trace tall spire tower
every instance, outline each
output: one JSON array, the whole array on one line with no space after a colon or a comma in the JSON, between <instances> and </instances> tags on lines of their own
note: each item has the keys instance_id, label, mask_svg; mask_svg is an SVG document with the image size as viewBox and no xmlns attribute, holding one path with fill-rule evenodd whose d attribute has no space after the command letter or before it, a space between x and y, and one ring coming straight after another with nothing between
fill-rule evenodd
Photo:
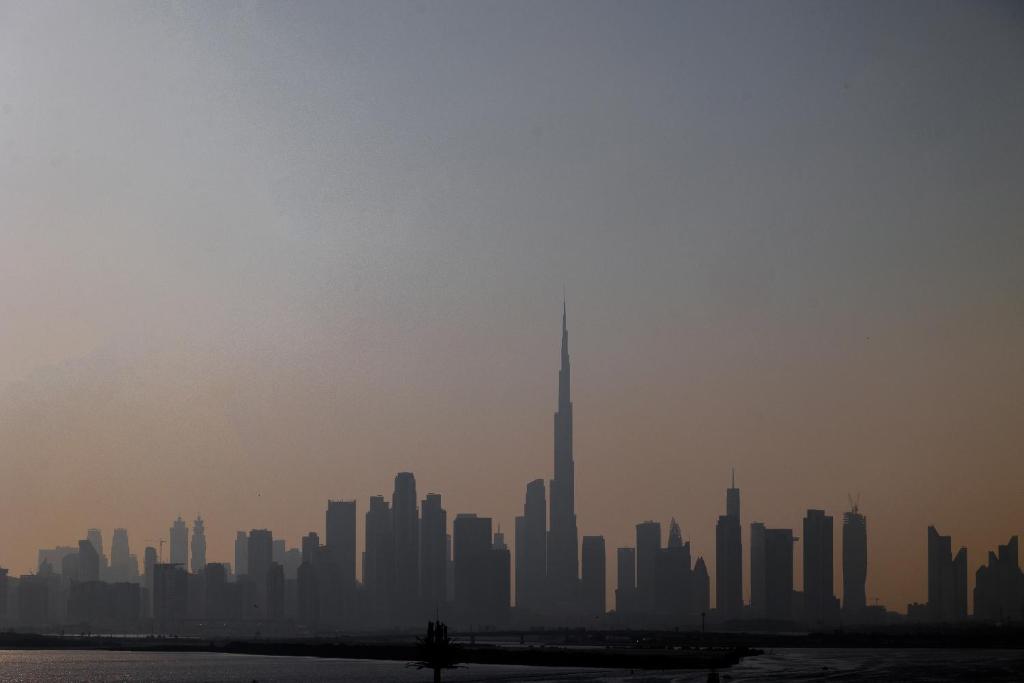
<instances>
[{"instance_id":1,"label":"tall spire tower","mask_svg":"<svg viewBox=\"0 0 1024 683\"><path fill-rule=\"evenodd\" d=\"M566 305L563 297L562 337L561 342L561 365L559 373L558 408L554 415L554 476L550 483L550 529L548 539L548 564L547 573L554 603L573 604L578 580L578 531L576 521L574 500L573 409L570 392L570 360L569 356Z\"/></svg>"}]
</instances>

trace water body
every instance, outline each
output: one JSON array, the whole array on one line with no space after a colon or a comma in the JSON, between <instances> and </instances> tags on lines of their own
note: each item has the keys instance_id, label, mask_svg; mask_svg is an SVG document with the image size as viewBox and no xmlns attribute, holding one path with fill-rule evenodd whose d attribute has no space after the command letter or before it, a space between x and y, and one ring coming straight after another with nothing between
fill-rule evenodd
<instances>
[{"instance_id":1,"label":"water body","mask_svg":"<svg viewBox=\"0 0 1024 683\"><path fill-rule=\"evenodd\" d=\"M28 681L176 681L189 682L218 681L345 681L356 683L384 681L409 682L431 681L430 673L410 668L401 662L347 660L198 653L156 653L56 650L32 651L0 650L0 683ZM973 680L1024 681L1024 650L858 649L810 649L788 648L770 651L763 655L746 659L738 665L721 672L723 681L954 681ZM478 681L597 681L643 683L702 683L707 680L708 671L638 672L611 670L471 665L446 673L444 680L459 683Z\"/></svg>"}]
</instances>

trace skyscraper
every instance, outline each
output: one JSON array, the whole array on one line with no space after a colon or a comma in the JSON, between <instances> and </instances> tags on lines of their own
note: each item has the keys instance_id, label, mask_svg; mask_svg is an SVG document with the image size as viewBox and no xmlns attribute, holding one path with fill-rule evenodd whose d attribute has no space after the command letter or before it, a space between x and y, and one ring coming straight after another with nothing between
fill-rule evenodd
<instances>
[{"instance_id":1,"label":"skyscraper","mask_svg":"<svg viewBox=\"0 0 1024 683\"><path fill-rule=\"evenodd\" d=\"M127 530L123 528L114 529L111 545L111 553L110 578L112 581L119 582L129 581L138 577L132 577L130 551Z\"/></svg>"},{"instance_id":2,"label":"skyscraper","mask_svg":"<svg viewBox=\"0 0 1024 683\"><path fill-rule=\"evenodd\" d=\"M550 531L548 536L547 571L548 581L551 592L549 598L552 604L563 611L574 601L578 578L578 536L574 500L573 417L573 408L570 392L571 387L566 308L563 300L562 334L558 392L558 408L554 415L554 476L550 483Z\"/></svg>"},{"instance_id":3,"label":"skyscraper","mask_svg":"<svg viewBox=\"0 0 1024 683\"><path fill-rule=\"evenodd\" d=\"M234 570L236 577L248 574L248 537L245 531L237 531L234 546L234 557L235 561Z\"/></svg>"},{"instance_id":4,"label":"skyscraper","mask_svg":"<svg viewBox=\"0 0 1024 683\"><path fill-rule=\"evenodd\" d=\"M428 493L421 503L420 538L420 595L425 605L431 609L446 602L446 566L445 543L447 524L446 512L442 505L442 497L438 494Z\"/></svg>"},{"instance_id":5,"label":"skyscraper","mask_svg":"<svg viewBox=\"0 0 1024 683\"><path fill-rule=\"evenodd\" d=\"M587 617L596 617L605 615L606 567L605 540L603 536L584 536L582 540L581 553L581 605Z\"/></svg>"},{"instance_id":6,"label":"skyscraper","mask_svg":"<svg viewBox=\"0 0 1024 683\"><path fill-rule=\"evenodd\" d=\"M505 620L508 608L509 556L508 550L494 548L491 531L493 520L472 514L458 514L453 522L454 567L455 575L455 605L460 623L479 626L499 624Z\"/></svg>"},{"instance_id":7,"label":"skyscraper","mask_svg":"<svg viewBox=\"0 0 1024 683\"><path fill-rule=\"evenodd\" d=\"M615 595L616 599L616 612L623 614L633 613L636 609L636 553L634 548L628 547L617 548L617 586Z\"/></svg>"},{"instance_id":8,"label":"skyscraper","mask_svg":"<svg viewBox=\"0 0 1024 683\"><path fill-rule=\"evenodd\" d=\"M766 591L765 578L765 525L760 522L753 522L750 526L750 605L754 618L765 618L765 595Z\"/></svg>"},{"instance_id":9,"label":"skyscraper","mask_svg":"<svg viewBox=\"0 0 1024 683\"><path fill-rule=\"evenodd\" d=\"M1024 616L1024 578L1019 565L1018 536L1012 536L1006 545L998 545L998 552L988 552L987 565L980 566L976 573L976 583L974 591L974 617L978 619L1004 623L1011 621L1019 623Z\"/></svg>"},{"instance_id":10,"label":"skyscraper","mask_svg":"<svg viewBox=\"0 0 1024 683\"><path fill-rule=\"evenodd\" d=\"M809 625L816 627L832 622L836 616L833 575L833 544L834 528L832 516L826 514L821 510L809 509L803 521L803 576L804 618Z\"/></svg>"},{"instance_id":11,"label":"skyscraper","mask_svg":"<svg viewBox=\"0 0 1024 683\"><path fill-rule=\"evenodd\" d=\"M249 584L253 593L253 610L257 616L268 616L267 589L269 573L273 562L273 540L271 531L264 529L253 529L248 533L247 554L247 561Z\"/></svg>"},{"instance_id":12,"label":"skyscraper","mask_svg":"<svg viewBox=\"0 0 1024 683\"><path fill-rule=\"evenodd\" d=\"M170 547L170 564L180 564L187 572L188 562L188 528L185 522L179 515L170 529L169 535Z\"/></svg>"},{"instance_id":13,"label":"skyscraper","mask_svg":"<svg viewBox=\"0 0 1024 683\"><path fill-rule=\"evenodd\" d=\"M365 520L365 548L363 558L363 579L373 615L377 619L384 619L389 613L391 596L394 583L394 539L392 521L392 511L390 505L381 495L370 497Z\"/></svg>"},{"instance_id":14,"label":"skyscraper","mask_svg":"<svg viewBox=\"0 0 1024 683\"><path fill-rule=\"evenodd\" d=\"M100 576L100 567L99 554L94 544L87 539L79 540L78 563L78 576L79 580L84 582L93 581L98 581Z\"/></svg>"},{"instance_id":15,"label":"skyscraper","mask_svg":"<svg viewBox=\"0 0 1024 683\"><path fill-rule=\"evenodd\" d=\"M92 544L97 553L99 565L100 578L105 578L106 571L108 566L107 557L105 554L101 530L93 528L87 531L87 538Z\"/></svg>"},{"instance_id":16,"label":"skyscraper","mask_svg":"<svg viewBox=\"0 0 1024 683\"><path fill-rule=\"evenodd\" d=\"M302 563L312 563L315 555L320 546L319 535L315 532L311 532L301 538Z\"/></svg>"},{"instance_id":17,"label":"skyscraper","mask_svg":"<svg viewBox=\"0 0 1024 683\"><path fill-rule=\"evenodd\" d=\"M735 477L733 472L732 485L727 491L726 502L726 515L719 517L716 527L716 606L720 620L728 620L740 618L742 614L742 549L740 513L740 491L735 486Z\"/></svg>"},{"instance_id":18,"label":"skyscraper","mask_svg":"<svg viewBox=\"0 0 1024 683\"><path fill-rule=\"evenodd\" d=\"M197 516L193 523L191 547L191 569L193 574L200 574L204 572L206 565L206 544L204 522L201 516Z\"/></svg>"},{"instance_id":19,"label":"skyscraper","mask_svg":"<svg viewBox=\"0 0 1024 683\"><path fill-rule=\"evenodd\" d=\"M340 593L339 598L342 602L342 608L347 610L352 607L356 584L356 542L357 508L356 501L337 501L329 500L325 520L325 541L332 563L336 565L337 573L337 587Z\"/></svg>"},{"instance_id":20,"label":"skyscraper","mask_svg":"<svg viewBox=\"0 0 1024 683\"><path fill-rule=\"evenodd\" d=\"M661 528L660 523L653 521L647 521L636 525L636 563L637 609L649 614L654 611L656 598L656 569L657 557L661 547Z\"/></svg>"},{"instance_id":21,"label":"skyscraper","mask_svg":"<svg viewBox=\"0 0 1024 683\"><path fill-rule=\"evenodd\" d=\"M843 570L843 610L853 617L866 607L867 537L865 516L859 513L855 504L851 511L844 513L843 524L842 554Z\"/></svg>"},{"instance_id":22,"label":"skyscraper","mask_svg":"<svg viewBox=\"0 0 1024 683\"><path fill-rule=\"evenodd\" d=\"M395 549L395 582L394 599L395 617L404 623L414 617L419 587L418 557L419 553L419 517L417 507L417 495L414 475L410 472L401 472L395 476L392 503L392 515Z\"/></svg>"},{"instance_id":23,"label":"skyscraper","mask_svg":"<svg viewBox=\"0 0 1024 683\"><path fill-rule=\"evenodd\" d=\"M691 566L690 544L683 541L680 527L674 518L670 522L667 545L657 553L655 568L655 612L670 619L670 623L679 624L691 614L692 571Z\"/></svg>"},{"instance_id":24,"label":"skyscraper","mask_svg":"<svg viewBox=\"0 0 1024 683\"><path fill-rule=\"evenodd\" d=\"M543 479L536 479L527 485L523 515L515 518L515 553L516 607L539 611L543 606L543 598L546 574L547 544L547 517L545 487Z\"/></svg>"},{"instance_id":25,"label":"skyscraper","mask_svg":"<svg viewBox=\"0 0 1024 683\"><path fill-rule=\"evenodd\" d=\"M961 548L954 559L952 555L951 536L941 536L933 526L928 526L928 600L927 607L930 620L937 622L954 622L964 620L967 615L967 548Z\"/></svg>"},{"instance_id":26,"label":"skyscraper","mask_svg":"<svg viewBox=\"0 0 1024 683\"><path fill-rule=\"evenodd\" d=\"M766 529L764 533L765 551L765 617L771 620L790 621L793 617L793 551L794 537L791 529Z\"/></svg>"},{"instance_id":27,"label":"skyscraper","mask_svg":"<svg viewBox=\"0 0 1024 683\"><path fill-rule=\"evenodd\" d=\"M705 614L710 610L710 577L703 557L699 557L696 562L693 569L692 605L694 613Z\"/></svg>"}]
</instances>

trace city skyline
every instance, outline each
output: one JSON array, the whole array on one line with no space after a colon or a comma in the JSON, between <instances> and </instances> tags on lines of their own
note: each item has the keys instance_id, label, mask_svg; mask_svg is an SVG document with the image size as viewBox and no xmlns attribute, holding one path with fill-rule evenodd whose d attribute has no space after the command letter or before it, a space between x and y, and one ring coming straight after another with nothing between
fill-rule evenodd
<instances>
[{"instance_id":1,"label":"city skyline","mask_svg":"<svg viewBox=\"0 0 1024 683\"><path fill-rule=\"evenodd\" d=\"M1023 195L1024 23L1014 3L880 4L794 2L781 7L672 2L432 3L420 12L394 2L157 5L99 1L85 5L7 2L0 10L0 313L0 521L0 560L15 576L32 570L38 547L75 546L94 527L111 555L115 529L128 529L135 554L167 534L174 520L204 519L206 559L234 560L237 530L268 529L294 547L313 528L324 538L325 501L356 501L360 549L369 495L391 496L396 472L414 473L417 502L440 492L449 525L464 511L499 522L510 548L529 482L551 480L561 291L566 288L572 332L573 509L577 540L604 536L609 606L618 549L634 545L637 523L675 521L715 586L716 527L733 467L742 496L741 553L750 557L750 523L764 524L766 551L783 543L775 529L801 536L807 509L833 517L833 589L841 591L841 520L856 495L868 522L868 602L897 609L926 599L928 526L966 548L969 583L982 565L997 577L1003 564L987 557L1024 526L1021 396L1024 379ZM743 601L749 601L749 564L742 565Z\"/></svg>"},{"instance_id":2,"label":"city skyline","mask_svg":"<svg viewBox=\"0 0 1024 683\"><path fill-rule=\"evenodd\" d=\"M711 557L686 541L674 516L665 534L659 521L637 523L634 547L609 548L602 534L585 536L582 548L576 528L570 359L566 300L562 301L560 360L554 420L550 515L546 509L544 479L531 480L525 487L524 514L515 518L514 545L504 561L505 610L514 605L521 620L576 620L590 604L622 614L666 614L682 620L693 618L693 600L706 600L719 624L746 619L788 620L798 618L811 625L838 624L841 604L846 620L864 619L862 611L870 606L937 622L963 620L975 611L971 596L981 590L986 597L978 611L989 618L1002 614L1003 601L1024 597L1024 581L1017 598L1005 598L992 575L999 570L1003 587L1018 582L1017 535L978 565L976 585L971 578L966 547L953 556L950 539L928 525L926 600L909 602L906 609L868 601L870 538L858 500L849 495L837 543L834 518L823 510L807 508L800 532L794 529L766 529L764 522L750 522L748 535L743 533L741 494L733 467L725 494L725 514L718 517ZM369 625L409 624L418 617L417 601L430 600L464 615L466 599L452 601L453 587L469 582L476 594L471 604L485 604L494 598L488 587L471 582L487 575L490 560L471 556L472 575L450 566L459 555L455 519L482 548L506 551L500 522L476 512L460 512L448 517L441 493L428 493L419 501L414 472L397 472L389 503L382 495L369 496L363 547L357 545L359 501L327 500L324 525L310 531L291 547L268 528L236 531L233 565L222 559L213 560L226 574L268 577L273 566L280 574L279 605L261 616L284 620L284 581L300 576L299 623L332 623L316 613L348 614L355 609L357 583L375 606L366 618ZM154 558L163 572L176 565L189 574L207 576L205 520L198 514L190 527L179 514L156 549L147 545L143 565L129 550L128 529L115 527L108 561L101 528L90 528L76 555L72 546L39 547L35 568L88 581L139 582L152 590ZM716 577L702 588L682 578L711 562ZM320 593L301 588L301 563L316 572ZM623 551L635 557L623 584ZM259 589L252 600L267 602L266 588ZM780 586L788 587L780 607ZM165 542L169 550L166 565L162 556ZM493 606L479 614L493 617ZM513 623L506 613L500 623ZM606 571L614 562L616 575Z\"/></svg>"}]
</instances>

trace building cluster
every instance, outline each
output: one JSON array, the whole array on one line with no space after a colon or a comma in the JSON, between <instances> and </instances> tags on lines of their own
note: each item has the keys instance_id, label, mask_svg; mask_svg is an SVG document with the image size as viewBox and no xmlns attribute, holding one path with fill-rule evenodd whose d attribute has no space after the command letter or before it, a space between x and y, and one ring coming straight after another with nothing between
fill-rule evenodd
<instances>
[{"instance_id":1,"label":"building cluster","mask_svg":"<svg viewBox=\"0 0 1024 683\"><path fill-rule=\"evenodd\" d=\"M168 559L164 562L164 541L145 547L142 563L131 553L126 529L114 529L108 560L100 530L90 529L76 545L39 550L37 572L14 578L0 567L0 627L110 632L315 634L358 629L390 630L419 627L436 617L465 630L567 626L680 628L834 628L841 624L882 623L894 615L867 601L867 521L856 505L842 516L842 601L835 595L833 558L835 534L834 518L822 510L807 510L800 535L756 521L749 524L747 557L743 550L740 493L734 481L726 491L725 512L716 521L713 586L705 559L694 554L675 519L670 520L664 545L661 522L645 521L636 525L634 546L615 549L617 575L613 606L607 605L606 541L599 535L579 537L575 508L575 476L568 329L563 305L558 401L554 419L554 464L552 480L535 479L526 485L523 514L515 518L513 553L491 518L463 512L450 519L439 494L429 492L420 500L412 472L398 473L390 497L371 496L364 516L364 551L357 555L358 510L355 500L328 500L322 535L312 530L294 548L265 528L236 532L233 563L207 561L206 524L200 516L189 525L179 516L168 529ZM968 619L966 548L952 554L951 538L928 528L928 604L908 606L908 618L946 624ZM974 618L998 622L1024 620L1024 577L1019 566L1017 537L1011 538L976 572ZM803 590L795 590L794 561L800 542ZM744 600L744 566L748 566L749 600Z\"/></svg>"}]
</instances>

